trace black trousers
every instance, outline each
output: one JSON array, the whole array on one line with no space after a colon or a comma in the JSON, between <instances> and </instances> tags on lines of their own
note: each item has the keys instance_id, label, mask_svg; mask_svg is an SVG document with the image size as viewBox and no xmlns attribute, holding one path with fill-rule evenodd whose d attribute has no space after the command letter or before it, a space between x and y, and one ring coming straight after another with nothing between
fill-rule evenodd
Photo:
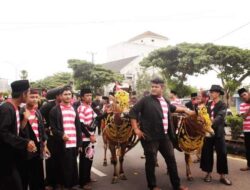
<instances>
[{"instance_id":1,"label":"black trousers","mask_svg":"<svg viewBox=\"0 0 250 190\"><path fill-rule=\"evenodd\" d=\"M29 190L44 190L44 180L43 167L43 163L42 159L39 158L39 156L37 156L29 160L25 160L23 161L21 166L20 167L20 173L22 182L23 190L28 190L28 186L29 186Z\"/></svg>"},{"instance_id":2,"label":"black trousers","mask_svg":"<svg viewBox=\"0 0 250 190\"><path fill-rule=\"evenodd\" d=\"M20 175L16 167L14 165L9 174L3 174L3 176L1 172L0 177L0 190L23 190L22 188L22 184L21 180Z\"/></svg>"},{"instance_id":3,"label":"black trousers","mask_svg":"<svg viewBox=\"0 0 250 190\"><path fill-rule=\"evenodd\" d=\"M80 153L79 168L79 184L80 186L84 186L85 185L91 181L91 169L93 161L88 158L86 158L85 150L88 146L90 143L90 141L86 141L88 142L83 142L82 150L84 150Z\"/></svg>"},{"instance_id":4,"label":"black trousers","mask_svg":"<svg viewBox=\"0 0 250 190\"><path fill-rule=\"evenodd\" d=\"M177 166L175 158L174 151L172 143L169 138L167 134L165 139L163 139L155 141L146 141L142 140L141 142L143 147L146 160L145 167L146 171L146 175L148 186L151 190L152 189L157 186L156 184L155 167L157 152L159 151L165 160L169 173L170 180L174 190L178 190L180 186L180 179L178 175Z\"/></svg>"},{"instance_id":5,"label":"black trousers","mask_svg":"<svg viewBox=\"0 0 250 190\"><path fill-rule=\"evenodd\" d=\"M59 182L58 176L56 175L56 171L60 170L59 169L59 166L57 161L56 163L57 157L56 159L57 153L57 148L55 139L50 135L47 136L49 137L47 142L47 146L50 151L51 155L46 161L46 185L50 186L54 188L56 187L56 186Z\"/></svg>"},{"instance_id":6,"label":"black trousers","mask_svg":"<svg viewBox=\"0 0 250 190\"><path fill-rule=\"evenodd\" d=\"M224 136L222 137L206 137L204 140L204 144L202 149L200 166L203 171L208 172L212 172L213 168L214 158L213 152L214 154L214 147L216 152L217 158L217 173L222 174L228 174L228 170L227 155L225 140Z\"/></svg>"},{"instance_id":7,"label":"black trousers","mask_svg":"<svg viewBox=\"0 0 250 190\"><path fill-rule=\"evenodd\" d=\"M97 125L98 135L102 134L101 133L101 119L98 119L97 121Z\"/></svg>"},{"instance_id":8,"label":"black trousers","mask_svg":"<svg viewBox=\"0 0 250 190\"><path fill-rule=\"evenodd\" d=\"M78 184L78 179L77 160L77 148L66 148L62 154L61 153L61 157L55 162L58 162L60 167L58 172L57 174L59 177L59 184L64 186L66 188L71 188L76 185Z\"/></svg>"},{"instance_id":9,"label":"black trousers","mask_svg":"<svg viewBox=\"0 0 250 190\"><path fill-rule=\"evenodd\" d=\"M245 144L246 152L247 166L250 167L250 132L245 132L244 134L244 138Z\"/></svg>"}]
</instances>

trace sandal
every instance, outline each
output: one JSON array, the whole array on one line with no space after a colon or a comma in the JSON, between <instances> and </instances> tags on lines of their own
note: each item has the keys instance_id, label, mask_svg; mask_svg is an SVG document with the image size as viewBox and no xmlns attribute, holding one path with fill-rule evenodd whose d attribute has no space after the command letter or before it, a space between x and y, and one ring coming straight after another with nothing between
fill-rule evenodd
<instances>
[{"instance_id":1,"label":"sandal","mask_svg":"<svg viewBox=\"0 0 250 190\"><path fill-rule=\"evenodd\" d=\"M211 182L212 180L212 176L210 175L206 175L204 179L204 182Z\"/></svg>"},{"instance_id":2,"label":"sandal","mask_svg":"<svg viewBox=\"0 0 250 190\"><path fill-rule=\"evenodd\" d=\"M244 168L240 168L241 171L246 171L250 170L250 167L246 167Z\"/></svg>"},{"instance_id":3,"label":"sandal","mask_svg":"<svg viewBox=\"0 0 250 190\"><path fill-rule=\"evenodd\" d=\"M232 185L232 183L228 178L224 177L220 179L220 182L226 185Z\"/></svg>"}]
</instances>

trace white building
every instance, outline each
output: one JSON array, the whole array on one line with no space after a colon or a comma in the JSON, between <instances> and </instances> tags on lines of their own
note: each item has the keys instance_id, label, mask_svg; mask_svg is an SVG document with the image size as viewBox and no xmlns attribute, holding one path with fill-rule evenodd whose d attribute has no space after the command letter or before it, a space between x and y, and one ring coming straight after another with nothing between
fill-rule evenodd
<instances>
[{"instance_id":1,"label":"white building","mask_svg":"<svg viewBox=\"0 0 250 190\"><path fill-rule=\"evenodd\" d=\"M136 36L129 40L112 46L108 48L107 52L108 62L103 64L103 67L119 73L124 75L125 81L123 82L129 83L132 87L132 89L136 89L135 88L138 75L142 70L139 64L142 60L145 57L151 52L162 47L166 47L168 44L168 38L158 34L148 31ZM113 88L114 84L110 84L105 90L105 94Z\"/></svg>"},{"instance_id":2,"label":"white building","mask_svg":"<svg viewBox=\"0 0 250 190\"><path fill-rule=\"evenodd\" d=\"M8 80L3 78L0 78L0 92L6 92L10 91L10 86L8 84Z\"/></svg>"},{"instance_id":3,"label":"white building","mask_svg":"<svg viewBox=\"0 0 250 190\"><path fill-rule=\"evenodd\" d=\"M135 56L145 56L152 51L161 47L163 47L167 46L168 38L152 32L148 31L134 37L127 41L119 43L108 48L107 52L107 56L108 62L127 58Z\"/></svg>"}]
</instances>

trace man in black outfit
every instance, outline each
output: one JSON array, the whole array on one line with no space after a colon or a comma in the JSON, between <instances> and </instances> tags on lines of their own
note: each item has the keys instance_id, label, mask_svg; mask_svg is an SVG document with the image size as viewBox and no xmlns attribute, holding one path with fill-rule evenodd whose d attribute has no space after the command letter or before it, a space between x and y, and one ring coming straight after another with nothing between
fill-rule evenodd
<instances>
[{"instance_id":1,"label":"man in black outfit","mask_svg":"<svg viewBox=\"0 0 250 190\"><path fill-rule=\"evenodd\" d=\"M185 112L189 114L192 113L186 108L173 106L163 97L164 87L164 82L161 78L156 78L151 81L151 95L144 97L135 104L131 110L129 114L131 119L131 123L134 131L139 138L141 138L142 147L143 147L146 160L145 166L146 170L146 175L148 186L150 190L160 190L156 183L155 169L156 157L158 150L164 158L167 165L171 182L174 190L186 190L189 188L180 186L180 179L178 175L177 167L174 153L173 142L176 142L175 134L170 115L172 111L173 112ZM140 125L140 129L137 124L137 119L140 115Z\"/></svg>"},{"instance_id":2,"label":"man in black outfit","mask_svg":"<svg viewBox=\"0 0 250 190\"><path fill-rule=\"evenodd\" d=\"M196 93L191 93L191 100L184 105L191 110L195 110L198 104L197 99L198 94L195 92Z\"/></svg>"},{"instance_id":3,"label":"man in black outfit","mask_svg":"<svg viewBox=\"0 0 250 190\"><path fill-rule=\"evenodd\" d=\"M58 146L57 146L55 137L52 133L52 132L49 119L49 115L52 108L60 103L60 94L61 88L53 88L48 91L46 95L47 102L40 108L40 111L45 121L44 125L47 136L48 136L47 145L51 153L49 158L47 159L46 160L46 178L45 182L46 186L46 189L55 189L55 188L58 183L59 179L58 175L56 175L56 171L58 170L58 162L56 162L57 158L55 157L59 156L55 153L57 153Z\"/></svg>"},{"instance_id":4,"label":"man in black outfit","mask_svg":"<svg viewBox=\"0 0 250 190\"><path fill-rule=\"evenodd\" d=\"M103 113L102 109L103 107L102 98L101 94L97 93L94 100L93 101L91 105L92 108L97 115L96 121L98 133L99 136L101 133L101 122Z\"/></svg>"},{"instance_id":5,"label":"man in black outfit","mask_svg":"<svg viewBox=\"0 0 250 190\"><path fill-rule=\"evenodd\" d=\"M21 121L20 136L24 138L33 140L36 144L37 150L35 153L28 153L22 151L24 159L19 161L19 169L22 181L23 186L23 190L45 190L44 182L43 161L45 154L49 155L50 153L46 146L47 137L44 130L44 124L42 116L39 110L38 111L39 91L36 89L30 89L30 93L28 95L27 101L25 106L21 108L20 113L21 117Z\"/></svg>"},{"instance_id":6,"label":"man in black outfit","mask_svg":"<svg viewBox=\"0 0 250 190\"><path fill-rule=\"evenodd\" d=\"M37 149L34 141L23 138L19 136L20 123L19 108L20 104L26 102L27 96L29 92L29 84L28 80L21 80L11 83L12 93L12 97L13 98L0 105L0 150L1 154L0 159L0 190L22 190L22 185L20 175L17 169L17 161L21 157L16 153L19 151L23 151L27 150L29 152L36 152Z\"/></svg>"},{"instance_id":7,"label":"man in black outfit","mask_svg":"<svg viewBox=\"0 0 250 190\"><path fill-rule=\"evenodd\" d=\"M78 114L75 110L71 104L72 92L70 86L64 86L60 91L61 103L54 106L51 110L49 116L51 129L55 140L56 149L51 151L51 152L55 151L55 161L57 169L56 174L58 176L57 181L62 190L63 189L67 188L71 190L74 186L78 184L78 178L77 157L79 148L82 146L80 121Z\"/></svg>"},{"instance_id":8,"label":"man in black outfit","mask_svg":"<svg viewBox=\"0 0 250 190\"><path fill-rule=\"evenodd\" d=\"M224 175L228 174L227 154L225 140L225 131L224 131L226 111L227 109L226 104L220 100L220 95L224 95L223 89L218 85L212 85L210 91L211 101L208 103L207 108L208 112L212 121L212 127L215 133L215 135L211 137L205 137L201 157L201 164L200 166L203 171L207 173L204 179L205 182L211 182L212 178L211 175L213 167L213 159L214 147L217 155L217 171L220 175L220 182L226 185L232 185L232 182Z\"/></svg>"}]
</instances>

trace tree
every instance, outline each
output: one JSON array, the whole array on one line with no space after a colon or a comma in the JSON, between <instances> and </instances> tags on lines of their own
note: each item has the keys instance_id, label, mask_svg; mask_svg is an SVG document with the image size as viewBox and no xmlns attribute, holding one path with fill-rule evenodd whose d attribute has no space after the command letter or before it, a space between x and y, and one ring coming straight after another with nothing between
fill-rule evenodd
<instances>
[{"instance_id":1,"label":"tree","mask_svg":"<svg viewBox=\"0 0 250 190\"><path fill-rule=\"evenodd\" d=\"M174 46L170 46L156 50L149 54L149 56L144 59L143 60L140 64L144 67L148 68L149 67L157 67L161 69L162 71L163 76L168 80L178 80L180 84L182 84L187 80L187 76L201 73L205 72L205 68L203 72L202 68L203 69L204 68L202 60L200 56L202 53L202 45L198 44L193 44L184 43Z\"/></svg>"},{"instance_id":2,"label":"tree","mask_svg":"<svg viewBox=\"0 0 250 190\"><path fill-rule=\"evenodd\" d=\"M168 80L167 83L168 88L172 90L176 91L176 92L178 96L178 97L182 98L188 96L193 92L197 92L197 89L189 85L187 85L178 81L179 80L174 79L172 80Z\"/></svg>"},{"instance_id":3,"label":"tree","mask_svg":"<svg viewBox=\"0 0 250 190\"><path fill-rule=\"evenodd\" d=\"M68 60L68 67L72 69L73 71L73 76L76 88L76 89L80 89L84 87L92 87L94 90L94 92L98 91L103 86L116 81L121 81L123 78L120 74L112 72L113 71L105 69L100 65L95 65L91 63L84 60L70 59L72 60Z\"/></svg>"},{"instance_id":4,"label":"tree","mask_svg":"<svg viewBox=\"0 0 250 190\"><path fill-rule=\"evenodd\" d=\"M21 70L20 78L23 80L26 80L28 77L28 72L25 70Z\"/></svg>"},{"instance_id":5,"label":"tree","mask_svg":"<svg viewBox=\"0 0 250 190\"><path fill-rule=\"evenodd\" d=\"M205 44L204 47L204 51L203 55L207 58L203 59L203 60L208 70L213 70L217 73L217 77L221 79L222 84L225 91L227 102L228 107L229 105L229 99L230 97L242 83L246 78L250 76L250 51L248 50L244 50L236 47L226 46L222 46L211 44Z\"/></svg>"},{"instance_id":6,"label":"tree","mask_svg":"<svg viewBox=\"0 0 250 190\"><path fill-rule=\"evenodd\" d=\"M72 78L72 74L67 72L58 72L60 73L55 73L54 75L46 77L43 79L33 82L31 82L31 86L34 88L45 88L49 89L57 87L66 85L70 85L73 81Z\"/></svg>"},{"instance_id":7,"label":"tree","mask_svg":"<svg viewBox=\"0 0 250 190\"><path fill-rule=\"evenodd\" d=\"M154 67L160 68L162 76L165 78L170 89L177 91L179 96L182 97L190 95L195 89L188 85L184 84L187 79L188 75L192 75L206 72L204 65L200 56L203 52L202 45L198 44L193 44L183 43L176 46L170 46L156 50L149 54L149 56L144 59L140 64L145 68Z\"/></svg>"},{"instance_id":8,"label":"tree","mask_svg":"<svg viewBox=\"0 0 250 190\"><path fill-rule=\"evenodd\" d=\"M92 85L96 90L99 89L105 85L109 84L109 83L117 81L121 82L123 79L122 75L115 73L110 70L105 69L100 65L95 65L94 69L91 76L92 76Z\"/></svg>"},{"instance_id":9,"label":"tree","mask_svg":"<svg viewBox=\"0 0 250 190\"><path fill-rule=\"evenodd\" d=\"M157 67L161 69L163 74L169 83L176 81L179 83L180 87L177 88L182 90L182 84L186 81L188 76L198 74L205 74L208 70L213 70L217 73L217 77L221 79L222 85L226 93L227 105L229 105L229 98L242 83L246 78L250 76L250 50L244 50L236 47L226 46L222 46L211 44L193 44L184 43L174 46L170 46L151 52L148 57L143 60L140 64L145 67Z\"/></svg>"},{"instance_id":10,"label":"tree","mask_svg":"<svg viewBox=\"0 0 250 190\"><path fill-rule=\"evenodd\" d=\"M145 69L142 73L138 74L138 78L136 82L136 91L137 91L136 93L138 97L143 97L144 92L146 91L150 91L151 85L150 79L152 76L146 72L145 73Z\"/></svg>"},{"instance_id":11,"label":"tree","mask_svg":"<svg viewBox=\"0 0 250 190\"><path fill-rule=\"evenodd\" d=\"M197 91L198 90L188 85L186 85L174 79L172 80L166 80L165 78L165 83L168 84L164 87L166 87L164 94L167 95L170 90L172 90L176 91L179 97L184 97L189 95L193 92ZM151 84L150 79L154 78L154 75L151 75L144 70L143 72L138 75L138 78L136 84L137 93L138 97L142 97L145 91L150 91L151 87ZM161 74L160 77L162 77Z\"/></svg>"},{"instance_id":12,"label":"tree","mask_svg":"<svg viewBox=\"0 0 250 190\"><path fill-rule=\"evenodd\" d=\"M90 80L91 73L94 68L94 64L88 63L88 62L84 60L80 60L73 59L69 60L68 61L68 67L72 69L73 71L73 77L75 84L76 88L79 89L83 87L84 86L90 86Z\"/></svg>"}]
</instances>

